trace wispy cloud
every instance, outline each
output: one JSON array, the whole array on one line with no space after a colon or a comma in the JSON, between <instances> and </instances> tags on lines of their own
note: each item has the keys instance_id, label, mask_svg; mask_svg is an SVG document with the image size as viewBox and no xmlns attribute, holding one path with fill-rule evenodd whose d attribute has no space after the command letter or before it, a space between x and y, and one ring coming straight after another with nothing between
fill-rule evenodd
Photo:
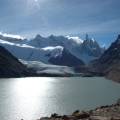
<instances>
[{"instance_id":1,"label":"wispy cloud","mask_svg":"<svg viewBox=\"0 0 120 120\"><path fill-rule=\"evenodd\" d=\"M16 35L4 33L0 32L0 36L1 35L5 37L9 37L19 39L24 39L26 38L19 36L21 35Z\"/></svg>"},{"instance_id":2,"label":"wispy cloud","mask_svg":"<svg viewBox=\"0 0 120 120\"><path fill-rule=\"evenodd\" d=\"M10 0L0 0L0 26L0 31L11 33L22 34L29 36L39 33L43 35L54 34L65 34L85 33L87 32L95 34L101 34L102 32L106 33L110 33L119 32L120 30L120 7L119 9L120 0Z\"/></svg>"}]
</instances>

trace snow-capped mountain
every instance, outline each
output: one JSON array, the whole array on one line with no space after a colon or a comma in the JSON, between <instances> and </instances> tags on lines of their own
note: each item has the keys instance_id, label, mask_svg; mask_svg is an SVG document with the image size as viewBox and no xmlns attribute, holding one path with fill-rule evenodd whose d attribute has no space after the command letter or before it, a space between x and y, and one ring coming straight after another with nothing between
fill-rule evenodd
<instances>
[{"instance_id":1,"label":"snow-capped mountain","mask_svg":"<svg viewBox=\"0 0 120 120\"><path fill-rule=\"evenodd\" d=\"M83 40L78 37L74 37L66 36L67 37L61 36L56 36L52 35L46 38L39 35L38 35L33 39L29 40L22 38L18 36L12 36L4 34L5 35L0 34L0 45L5 47L7 49L15 56L20 59L21 59L29 61L41 61L44 63L49 64L47 63L59 65L73 66L84 65L84 62L87 63L91 60L92 60L99 57L102 54L103 50L95 40L88 38L88 36L87 35L86 40Z\"/></svg>"},{"instance_id":2,"label":"snow-capped mountain","mask_svg":"<svg viewBox=\"0 0 120 120\"><path fill-rule=\"evenodd\" d=\"M39 48L50 46L61 46L63 47L71 53L71 54L79 59L83 60L86 64L87 63L92 60L97 58L100 57L104 50L99 45L95 40L88 37L88 35L86 35L86 40L83 40L78 37L74 37L66 36L67 37L61 36L56 36L52 35L46 38L43 37L39 35L38 34L35 38L27 42L29 43L26 44Z\"/></svg>"},{"instance_id":3,"label":"snow-capped mountain","mask_svg":"<svg viewBox=\"0 0 120 120\"><path fill-rule=\"evenodd\" d=\"M61 65L72 66L74 65L75 67L75 64L73 64L74 60L76 63L76 65L81 65L85 64L82 61L75 57L71 54L68 52L66 52L66 55L63 56L63 52L65 54L64 51L65 48L61 47L63 46L51 46L40 48L39 48L25 44L9 42L4 40L0 40L0 45L5 47L7 49L15 56L20 59L26 60L29 61L40 61L47 64L54 64ZM53 59L55 59L59 57L60 58L65 59L65 58L63 57L68 56L66 59L67 60L65 61L69 61L69 64L64 64L64 61L54 63L56 62L53 62ZM69 60L71 56L72 59L73 58L75 58L70 61L71 60Z\"/></svg>"},{"instance_id":4,"label":"snow-capped mountain","mask_svg":"<svg viewBox=\"0 0 120 120\"><path fill-rule=\"evenodd\" d=\"M45 48L37 48L24 44L18 44L10 42L4 41L5 40L0 40L0 45L5 47L7 49L12 53L13 53L13 55L20 59L26 60L41 61L45 63L48 63L49 58L52 57L56 57L56 56L61 54L62 50L62 46L61 49L59 46L55 47L47 48L49 47Z\"/></svg>"}]
</instances>

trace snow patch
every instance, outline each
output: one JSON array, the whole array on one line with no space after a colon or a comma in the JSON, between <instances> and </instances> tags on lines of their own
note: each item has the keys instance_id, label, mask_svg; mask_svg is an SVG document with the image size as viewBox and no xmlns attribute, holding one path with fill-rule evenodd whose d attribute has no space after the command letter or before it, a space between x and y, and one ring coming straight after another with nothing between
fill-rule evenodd
<instances>
[{"instance_id":1,"label":"snow patch","mask_svg":"<svg viewBox=\"0 0 120 120\"><path fill-rule=\"evenodd\" d=\"M96 42L94 38L92 38L90 39L94 42Z\"/></svg>"},{"instance_id":2,"label":"snow patch","mask_svg":"<svg viewBox=\"0 0 120 120\"><path fill-rule=\"evenodd\" d=\"M50 46L42 48L43 50L47 51L49 51L47 50L52 51L56 49L61 49L59 50L63 51L63 47L62 46L58 46L52 47L54 46Z\"/></svg>"}]
</instances>

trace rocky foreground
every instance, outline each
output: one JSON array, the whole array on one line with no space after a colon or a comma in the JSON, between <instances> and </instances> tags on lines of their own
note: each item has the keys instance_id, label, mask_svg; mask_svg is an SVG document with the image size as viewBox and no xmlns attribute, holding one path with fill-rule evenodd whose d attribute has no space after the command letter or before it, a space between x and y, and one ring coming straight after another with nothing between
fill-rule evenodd
<instances>
[{"instance_id":1,"label":"rocky foreground","mask_svg":"<svg viewBox=\"0 0 120 120\"><path fill-rule=\"evenodd\" d=\"M85 111L81 111L77 110L73 113L70 115L62 115L62 116L55 113L53 114L49 117L44 117L37 120L120 120L120 98L116 104L115 104L104 106L99 107L93 110Z\"/></svg>"}]
</instances>

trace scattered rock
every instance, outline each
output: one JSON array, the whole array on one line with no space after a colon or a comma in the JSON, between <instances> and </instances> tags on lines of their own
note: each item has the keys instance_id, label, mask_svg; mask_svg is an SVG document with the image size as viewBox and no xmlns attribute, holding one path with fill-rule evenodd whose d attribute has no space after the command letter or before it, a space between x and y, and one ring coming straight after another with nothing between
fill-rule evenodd
<instances>
[{"instance_id":1,"label":"scattered rock","mask_svg":"<svg viewBox=\"0 0 120 120\"><path fill-rule=\"evenodd\" d=\"M81 111L81 112L78 110L76 110L76 111L71 114L73 115L65 115L61 116L55 113L53 114L49 117L45 117L40 119L41 120L120 120L120 99L119 99L116 104L108 105L99 107L93 110L87 111Z\"/></svg>"},{"instance_id":2,"label":"scattered rock","mask_svg":"<svg viewBox=\"0 0 120 120\"><path fill-rule=\"evenodd\" d=\"M117 104L119 104L120 106L120 99L118 99Z\"/></svg>"}]
</instances>

